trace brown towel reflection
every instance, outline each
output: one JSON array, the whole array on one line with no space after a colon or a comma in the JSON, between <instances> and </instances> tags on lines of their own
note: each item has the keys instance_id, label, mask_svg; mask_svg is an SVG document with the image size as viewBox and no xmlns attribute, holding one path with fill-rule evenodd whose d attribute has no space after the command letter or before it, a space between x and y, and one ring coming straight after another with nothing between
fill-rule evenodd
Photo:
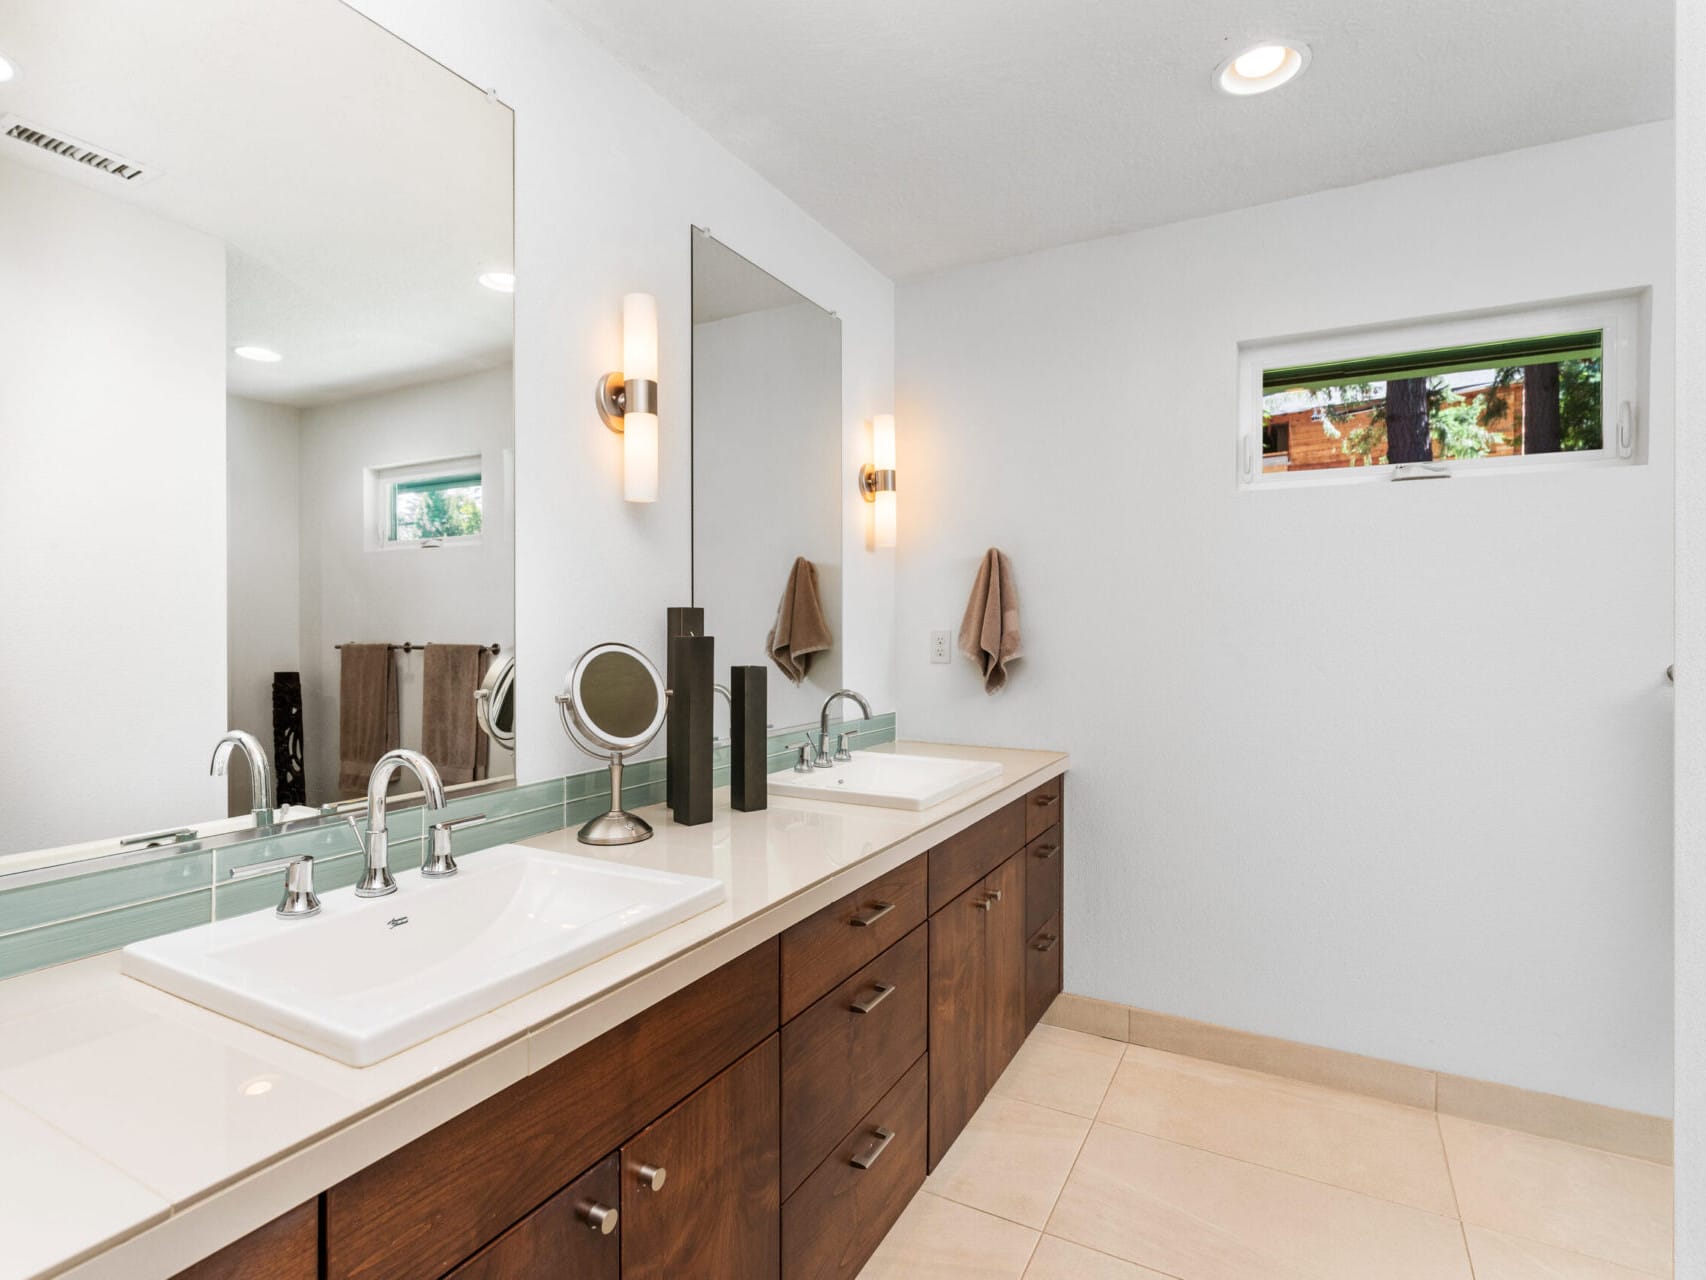
<instances>
[{"instance_id":1,"label":"brown towel reflection","mask_svg":"<svg viewBox=\"0 0 1706 1280\"><path fill-rule=\"evenodd\" d=\"M422 751L437 767L442 781L447 784L465 783L488 777L488 737L479 729L475 714L475 697L492 655L486 646L430 643L425 649L423 663L422 720Z\"/></svg>"},{"instance_id":2,"label":"brown towel reflection","mask_svg":"<svg viewBox=\"0 0 1706 1280\"><path fill-rule=\"evenodd\" d=\"M1019 618L1019 605L1010 559L998 549L990 548L982 558L958 636L959 650L979 665L987 693L994 694L1006 685L1008 664L1022 657Z\"/></svg>"},{"instance_id":3,"label":"brown towel reflection","mask_svg":"<svg viewBox=\"0 0 1706 1280\"><path fill-rule=\"evenodd\" d=\"M812 653L829 650L834 642L820 603L815 566L802 557L795 560L781 598L775 622L766 640L766 651L779 669L793 684L800 684L809 671Z\"/></svg>"},{"instance_id":4,"label":"brown towel reflection","mask_svg":"<svg viewBox=\"0 0 1706 1280\"><path fill-rule=\"evenodd\" d=\"M347 644L342 647L339 704L339 799L364 796L371 770L381 755L400 744L398 679L395 656L388 644Z\"/></svg>"}]
</instances>

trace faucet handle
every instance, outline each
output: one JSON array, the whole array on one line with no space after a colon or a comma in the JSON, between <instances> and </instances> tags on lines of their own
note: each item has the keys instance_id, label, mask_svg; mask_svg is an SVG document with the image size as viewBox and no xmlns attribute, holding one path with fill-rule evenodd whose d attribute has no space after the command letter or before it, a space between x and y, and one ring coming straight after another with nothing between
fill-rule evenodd
<instances>
[{"instance_id":1,"label":"faucet handle","mask_svg":"<svg viewBox=\"0 0 1706 1280\"><path fill-rule=\"evenodd\" d=\"M288 919L300 919L319 914L321 905L313 887L313 874L314 860L312 856L305 855L294 859L286 867L284 895L274 912L278 917Z\"/></svg>"},{"instance_id":2,"label":"faucet handle","mask_svg":"<svg viewBox=\"0 0 1706 1280\"><path fill-rule=\"evenodd\" d=\"M816 765L817 752L808 733L804 740L797 745L798 757L793 767L796 773L810 773Z\"/></svg>"},{"instance_id":3,"label":"faucet handle","mask_svg":"<svg viewBox=\"0 0 1706 1280\"><path fill-rule=\"evenodd\" d=\"M835 762L843 763L852 761L850 740L858 735L859 730L847 730L838 734L837 747L833 757Z\"/></svg>"},{"instance_id":4,"label":"faucet handle","mask_svg":"<svg viewBox=\"0 0 1706 1280\"><path fill-rule=\"evenodd\" d=\"M431 839L428 859L421 866L421 876L429 878L445 878L456 874L458 869L452 854L452 833L456 828L482 824L487 820L485 813L460 818L444 820L431 825Z\"/></svg>"}]
</instances>

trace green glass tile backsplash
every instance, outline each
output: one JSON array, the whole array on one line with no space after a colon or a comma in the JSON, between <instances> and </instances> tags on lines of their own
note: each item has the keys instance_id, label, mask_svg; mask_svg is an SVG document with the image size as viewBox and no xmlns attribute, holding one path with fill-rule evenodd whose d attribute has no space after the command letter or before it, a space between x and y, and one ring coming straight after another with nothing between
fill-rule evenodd
<instances>
[{"instance_id":1,"label":"green glass tile backsplash","mask_svg":"<svg viewBox=\"0 0 1706 1280\"><path fill-rule=\"evenodd\" d=\"M0 875L0 978L111 950L141 939L276 905L282 892L283 872L232 882L231 870L284 857L314 856L316 888L322 893L354 884L363 863L355 825L345 822L268 835L211 850L194 849L148 861L9 889ZM443 814L453 818L485 813L487 822L457 830L454 839L458 857L585 821L608 807L608 770L595 767L563 778L451 800ZM389 814L390 864L395 873L420 866L427 812L418 806ZM624 771L623 804L631 810L664 801L666 761L655 757L630 763ZM834 730L858 729L855 749L892 743L897 735L893 713L837 724ZM791 766L803 730L796 728L769 735L766 761L771 772ZM727 786L729 749L726 743L715 748L713 785Z\"/></svg>"}]
</instances>

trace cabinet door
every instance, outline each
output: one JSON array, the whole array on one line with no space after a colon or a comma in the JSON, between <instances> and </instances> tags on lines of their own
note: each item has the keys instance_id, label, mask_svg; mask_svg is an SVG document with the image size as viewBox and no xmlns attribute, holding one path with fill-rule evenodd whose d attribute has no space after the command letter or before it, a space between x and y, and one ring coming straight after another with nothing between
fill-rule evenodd
<instances>
[{"instance_id":1,"label":"cabinet door","mask_svg":"<svg viewBox=\"0 0 1706 1280\"><path fill-rule=\"evenodd\" d=\"M1026 958L1026 1024L1028 1030L1034 1028L1062 989L1061 919L1058 913L1044 922L1027 943Z\"/></svg>"},{"instance_id":2,"label":"cabinet door","mask_svg":"<svg viewBox=\"0 0 1706 1280\"><path fill-rule=\"evenodd\" d=\"M780 1064L778 1037L773 1035L625 1145L621 1152L621 1251L623 1280L774 1280L779 1276L780 1218L778 1081Z\"/></svg>"},{"instance_id":3,"label":"cabinet door","mask_svg":"<svg viewBox=\"0 0 1706 1280\"><path fill-rule=\"evenodd\" d=\"M1021 1046L1026 1034L1026 963L1025 900L1026 872L1022 853L1005 861L983 884L992 908L984 914L987 967L984 1034L985 1070L982 1094L991 1088Z\"/></svg>"},{"instance_id":4,"label":"cabinet door","mask_svg":"<svg viewBox=\"0 0 1706 1280\"><path fill-rule=\"evenodd\" d=\"M619 1280L621 1260L618 1212L618 1156L612 1154L455 1270L447 1280L531 1280L551 1276L571 1277L575 1280Z\"/></svg>"},{"instance_id":5,"label":"cabinet door","mask_svg":"<svg viewBox=\"0 0 1706 1280\"><path fill-rule=\"evenodd\" d=\"M930 1011L929 1057L930 1128L929 1163L933 1169L980 1104L987 1086L986 1019L988 957L986 919L993 908L983 881L978 881L932 916L929 922Z\"/></svg>"}]
</instances>

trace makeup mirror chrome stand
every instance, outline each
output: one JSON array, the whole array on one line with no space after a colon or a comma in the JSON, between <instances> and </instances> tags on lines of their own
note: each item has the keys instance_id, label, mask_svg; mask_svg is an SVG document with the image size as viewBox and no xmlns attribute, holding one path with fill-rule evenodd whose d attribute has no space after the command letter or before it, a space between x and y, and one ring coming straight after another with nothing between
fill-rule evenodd
<instances>
[{"instance_id":1,"label":"makeup mirror chrome stand","mask_svg":"<svg viewBox=\"0 0 1706 1280\"><path fill-rule=\"evenodd\" d=\"M648 840L654 832L648 822L623 810L621 786L625 757L649 744L664 723L669 696L657 667L639 650L621 643L604 643L587 650L574 664L556 701L565 732L583 752L609 761L611 800L609 811L588 821L577 834L580 842L597 846L619 846Z\"/></svg>"}]
</instances>

